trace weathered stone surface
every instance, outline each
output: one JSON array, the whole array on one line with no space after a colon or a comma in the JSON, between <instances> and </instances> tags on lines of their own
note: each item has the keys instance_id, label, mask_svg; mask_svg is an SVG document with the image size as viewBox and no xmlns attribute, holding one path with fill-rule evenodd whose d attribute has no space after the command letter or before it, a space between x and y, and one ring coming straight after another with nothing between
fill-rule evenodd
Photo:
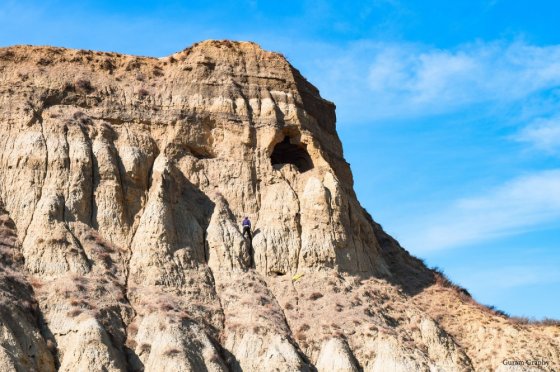
<instances>
[{"instance_id":1,"label":"weathered stone surface","mask_svg":"<svg viewBox=\"0 0 560 372\"><path fill-rule=\"evenodd\" d=\"M497 369L505 357L544 359L559 365L559 327L519 325L481 306L412 257L381 229L360 205L353 191L351 173L335 129L335 108L279 54L265 51L253 43L207 41L162 59L58 48L19 46L0 49L0 199L4 202L0 215L1 276L0 295L0 370L126 371L226 371L311 370L328 371L460 371ZM247 215L253 223L253 241L243 238L240 222Z\"/></svg>"},{"instance_id":2,"label":"weathered stone surface","mask_svg":"<svg viewBox=\"0 0 560 372\"><path fill-rule=\"evenodd\" d=\"M0 199L0 366L2 370L11 371L55 371L55 364L53 356L47 345L48 341L43 336L40 331L40 316L37 311L37 304L34 298L33 290L24 273L20 243L17 240L17 230L14 222L4 208L2 201Z\"/></svg>"},{"instance_id":3,"label":"weathered stone surface","mask_svg":"<svg viewBox=\"0 0 560 372\"><path fill-rule=\"evenodd\" d=\"M345 371L350 372L357 372L358 370L356 363L348 346L344 340L337 338L333 338L323 343L316 365L318 371L322 372L333 371L337 371L341 372Z\"/></svg>"}]
</instances>

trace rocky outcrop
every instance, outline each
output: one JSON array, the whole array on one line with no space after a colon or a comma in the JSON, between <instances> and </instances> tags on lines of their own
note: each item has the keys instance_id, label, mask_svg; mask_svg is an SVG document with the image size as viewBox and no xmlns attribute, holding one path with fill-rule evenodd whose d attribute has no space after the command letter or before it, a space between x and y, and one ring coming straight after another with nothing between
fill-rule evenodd
<instances>
[{"instance_id":1,"label":"rocky outcrop","mask_svg":"<svg viewBox=\"0 0 560 372\"><path fill-rule=\"evenodd\" d=\"M505 356L548 359L550 365L559 363L558 327L517 325L468 299L409 254L383 232L359 204L353 191L351 173L335 129L335 108L279 54L265 51L253 43L206 41L162 59L58 48L19 46L0 49L0 156L1 242L0 365L3 370L120 371L199 370L218 371L306 370L333 371L463 371L496 369ZM243 237L239 222L246 215L253 221L253 240ZM524 340L491 356L486 352L522 335ZM453 323L457 318L470 322L467 334ZM440 314L440 298L447 298L447 313Z\"/></svg>"},{"instance_id":2,"label":"rocky outcrop","mask_svg":"<svg viewBox=\"0 0 560 372\"><path fill-rule=\"evenodd\" d=\"M0 364L3 370L32 371L55 371L54 357L51 353L53 346L53 339L40 331L42 321L34 295L34 291L26 277L23 267L23 258L17 238L16 225L4 208L2 201L0 201Z\"/></svg>"}]
</instances>

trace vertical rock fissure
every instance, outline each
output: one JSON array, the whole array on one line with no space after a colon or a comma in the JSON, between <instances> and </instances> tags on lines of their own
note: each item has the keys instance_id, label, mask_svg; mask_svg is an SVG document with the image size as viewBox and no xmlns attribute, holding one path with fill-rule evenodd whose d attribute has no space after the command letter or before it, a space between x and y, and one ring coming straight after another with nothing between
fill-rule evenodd
<instances>
[{"instance_id":1,"label":"vertical rock fissure","mask_svg":"<svg viewBox=\"0 0 560 372\"><path fill-rule=\"evenodd\" d=\"M295 220L296 226L298 233L298 241L299 243L296 252L296 257L294 270L297 271L299 267L299 262L300 254L302 247L302 237L301 214L301 203L299 197L297 193L290 183L284 176L282 173L280 173L282 178L286 183L293 193L297 202L297 211L295 216Z\"/></svg>"},{"instance_id":2,"label":"vertical rock fissure","mask_svg":"<svg viewBox=\"0 0 560 372\"><path fill-rule=\"evenodd\" d=\"M225 313L221 298L218 292L216 283L213 271L210 266L207 266L208 270L209 270L210 278L212 282L218 303L220 307L220 312L222 316L221 319L221 332L225 334Z\"/></svg>"},{"instance_id":3,"label":"vertical rock fissure","mask_svg":"<svg viewBox=\"0 0 560 372\"><path fill-rule=\"evenodd\" d=\"M152 178L154 165L156 160L159 155L159 148L156 147L156 151L151 159L151 161L148 167L147 178L147 187L145 191L143 200L139 210L134 217L134 220L131 226L131 230L129 234L128 245L130 246L135 236L140 223L141 217L142 217L146 206L148 202L149 193L151 189L152 183ZM140 218L136 218L137 215Z\"/></svg>"},{"instance_id":4,"label":"vertical rock fissure","mask_svg":"<svg viewBox=\"0 0 560 372\"><path fill-rule=\"evenodd\" d=\"M97 186L96 173L98 172L98 166L96 157L94 152L94 148L93 139L88 135L88 141L90 157L91 169L91 187L90 210L90 224L92 228L96 229L98 228L96 220L97 216L95 196L96 192ZM97 178L99 178L99 175L97 175Z\"/></svg>"},{"instance_id":5,"label":"vertical rock fissure","mask_svg":"<svg viewBox=\"0 0 560 372\"><path fill-rule=\"evenodd\" d=\"M67 214L69 213L69 209L66 202L70 196L71 170L70 147L68 140L68 127L64 126L63 130L64 134L65 148L68 161L66 162L65 167L67 169L66 194L63 199L63 223L65 228L72 238L72 239L79 249L80 254L82 255L87 265L88 271L91 270L92 264L91 259L87 255L85 250L81 242L78 238L74 233L69 223L69 219Z\"/></svg>"},{"instance_id":6,"label":"vertical rock fissure","mask_svg":"<svg viewBox=\"0 0 560 372\"><path fill-rule=\"evenodd\" d=\"M161 60L55 48L16 47L0 50L2 68L0 100L4 105L0 120L0 197L8 203L18 223L18 236L4 236L0 225L0 240L23 238L24 243L14 254L33 286L45 319L26 305L20 308L34 312L42 334L55 358L58 349L63 369L111 369L241 370L292 370L335 369L341 365L360 368L400 368L410 370L442 366L455 370L470 370L468 360L453 351L453 345L435 333L426 333L416 320L429 319L440 312L436 296L458 304L442 324L460 340L478 366L494 368L472 351L476 339L449 320L465 311L455 293L431 286L433 277L395 241L385 237L356 199L349 167L345 161L335 127L334 107L281 56L261 50L253 44L224 41L204 43ZM8 358L41 361L28 339L32 332L44 344L36 330L10 339L10 328L0 339L24 350L19 355L10 348ZM536 351L524 351L523 357L534 357L539 349L556 363L558 345L548 333L539 335ZM513 345L498 352L500 358L529 338L524 325L514 325L521 333L495 342ZM255 246L242 236L237 219L246 213L254 222ZM206 217L224 210L212 208L213 193L222 194L231 215L216 214L209 230ZM303 150L317 162L312 172L302 174ZM274 142L288 136L286 146L273 161ZM47 363L14 368L51 369L48 353ZM416 296L400 297L397 285L410 289ZM19 320L3 311L8 328ZM12 254L7 246L0 249L7 258ZM25 299L30 288L18 291ZM250 267L252 261L258 263L258 272ZM322 353L329 363L318 363ZM9 369L0 359L0 370ZM2 280L1 290L11 283ZM485 322L493 317L483 312ZM181 158L190 150L192 158ZM167 157L176 165L164 164ZM69 126L63 137L62 125Z\"/></svg>"},{"instance_id":7,"label":"vertical rock fissure","mask_svg":"<svg viewBox=\"0 0 560 372\"><path fill-rule=\"evenodd\" d=\"M134 322L138 314L133 304L130 300L128 292L129 290L128 282L129 278L130 266L129 268L130 262L131 254L129 254L126 259L125 272L125 278L123 291L123 295L124 299L129 306L132 311L132 316L128 324L119 313L123 325L124 333L124 340L123 345L126 345L129 339L129 333L128 328L130 324ZM131 349L130 353L125 351L125 360L128 368L134 363L130 359L134 356L129 353L135 354L135 351Z\"/></svg>"},{"instance_id":8,"label":"vertical rock fissure","mask_svg":"<svg viewBox=\"0 0 560 372\"><path fill-rule=\"evenodd\" d=\"M22 239L22 244L26 240L29 227L31 226L35 217L37 206L41 199L43 194L43 190L47 177L48 173L49 159L49 154L47 142L44 129L42 114L42 110L36 110L32 108L33 112L32 125L36 122L40 123L41 131L41 135L45 149L45 162L44 173L42 178L41 185L39 188L39 193L33 206L33 210L31 214L31 218L28 224L25 229Z\"/></svg>"},{"instance_id":9,"label":"vertical rock fissure","mask_svg":"<svg viewBox=\"0 0 560 372\"><path fill-rule=\"evenodd\" d=\"M14 305L22 311L28 313L37 330L42 342L47 345L47 340L52 340L52 333L45 322L43 312L39 306L35 307L39 302L35 292L34 288L29 279L29 274L25 268L25 257L22 256L21 262L15 258L22 253L18 230L10 214L5 208L2 198L0 198L0 227L6 231L6 227L12 225L9 229L15 238L15 242L7 244L12 246L12 255L11 262L4 261L5 256L0 254L0 266L2 266L1 274L6 274L4 270L7 266L15 271L21 269L23 274L21 283L25 283L25 286L18 295L21 299L15 301ZM27 339L29 340L16 340L18 348L25 351L25 346L32 348L33 344L25 342L28 341L34 342L39 340ZM23 299L28 295L34 309L30 311L21 306L24 304ZM1 319L6 322L9 329L15 326L19 328L16 318ZM47 347L47 351L52 358L54 366L58 367L57 353ZM15 332L17 335L24 335L30 337L33 335L24 332L21 328ZM38 361L37 356L30 353L29 356L37 363ZM49 370L50 365L38 365L46 370ZM0 248L5 248L6 244L4 241L0 241ZM6 298L2 298L2 307L7 305ZM3 324L3 331L7 330ZM13 358L18 358L12 353ZM9 221L7 226L5 221ZM6 281L1 284L5 285Z\"/></svg>"},{"instance_id":10,"label":"vertical rock fissure","mask_svg":"<svg viewBox=\"0 0 560 372\"><path fill-rule=\"evenodd\" d=\"M122 211L123 215L115 221L121 229L121 231L128 231L128 225L127 221L128 211L128 204L126 198L126 193L124 179L124 168L122 160L116 147L112 140L108 141L107 145L113 158L115 162L117 173L117 180L120 187L120 194L122 202ZM111 235L111 241L113 238Z\"/></svg>"},{"instance_id":11,"label":"vertical rock fissure","mask_svg":"<svg viewBox=\"0 0 560 372\"><path fill-rule=\"evenodd\" d=\"M68 140L68 126L64 125L63 129L65 145L65 149L67 158L64 165L66 169L67 176L66 183L66 193L64 197L63 210L63 219L66 225L67 218L66 213L67 215L67 210L66 201L69 199L70 195L71 168L70 150L70 146ZM69 231L68 225L67 228Z\"/></svg>"},{"instance_id":12,"label":"vertical rock fissure","mask_svg":"<svg viewBox=\"0 0 560 372\"><path fill-rule=\"evenodd\" d=\"M12 157L15 146L14 140L10 141L12 133L12 125L8 125L8 134L6 135L6 139L3 145L2 150L2 154L0 154L0 166L4 166L4 162L5 158L8 162ZM6 191L4 187L4 172L3 168L1 173L0 171L0 194L6 201ZM5 156L4 151L7 147L8 143L11 143L11 148L10 148L8 156ZM34 120L33 116L27 124L27 127L31 126Z\"/></svg>"},{"instance_id":13,"label":"vertical rock fissure","mask_svg":"<svg viewBox=\"0 0 560 372\"><path fill-rule=\"evenodd\" d=\"M243 99L246 105L248 115L249 135L249 141L251 148L251 179L257 207L257 211L260 210L261 202L260 183L258 177L258 161L259 163L258 151L256 151L258 148L256 128L254 124L253 117L253 110L251 105L249 101L240 88L239 93Z\"/></svg>"},{"instance_id":14,"label":"vertical rock fissure","mask_svg":"<svg viewBox=\"0 0 560 372\"><path fill-rule=\"evenodd\" d=\"M94 161L95 163L95 158L93 150L93 142L89 134L89 132L83 125L77 125L81 133L87 146L86 148L87 154L89 158L90 174L90 181L91 193L89 196L89 225L93 228L95 228L94 219L95 197L95 168Z\"/></svg>"},{"instance_id":15,"label":"vertical rock fissure","mask_svg":"<svg viewBox=\"0 0 560 372\"><path fill-rule=\"evenodd\" d=\"M152 178L153 176L153 170L156 160L159 155L159 150L156 146L156 152L148 168L147 183L147 187L143 204L137 214L140 217L133 223L128 242L128 246L125 255L123 268L124 272L124 287L123 294L125 301L129 304L132 311L132 316L130 322L127 323L123 320L125 336L125 345L129 338L129 334L128 329L129 325L135 321L138 315L137 311L129 297L130 279L130 265L132 257L132 246L135 239L140 222L145 212L145 208L149 201L150 192L153 184ZM136 355L134 349L129 352L125 352L127 366L134 364L131 359Z\"/></svg>"},{"instance_id":16,"label":"vertical rock fissure","mask_svg":"<svg viewBox=\"0 0 560 372\"><path fill-rule=\"evenodd\" d=\"M297 249L296 260L295 266L295 270L296 272L299 268L299 263L303 242L302 237L301 214L301 209L299 208L300 204L299 203L299 198L298 201L298 211L295 218L296 222L297 229L299 237L299 245Z\"/></svg>"}]
</instances>

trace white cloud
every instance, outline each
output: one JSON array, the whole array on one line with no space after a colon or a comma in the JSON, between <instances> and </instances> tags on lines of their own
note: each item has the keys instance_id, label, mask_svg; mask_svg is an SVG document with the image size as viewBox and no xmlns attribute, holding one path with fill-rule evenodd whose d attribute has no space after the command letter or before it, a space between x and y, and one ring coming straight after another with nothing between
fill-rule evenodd
<instances>
[{"instance_id":1,"label":"white cloud","mask_svg":"<svg viewBox=\"0 0 560 372\"><path fill-rule=\"evenodd\" d=\"M446 113L484 103L507 103L519 101L534 94L560 86L560 45L544 46L533 46L521 41L513 42L481 42L466 44L446 50L410 43L387 43L360 41L343 48L328 46L317 46L309 55L319 55L317 60L304 61L305 72L321 89L323 96L338 103L344 117L354 121L375 120L394 117L405 117Z\"/></svg>"},{"instance_id":2,"label":"white cloud","mask_svg":"<svg viewBox=\"0 0 560 372\"><path fill-rule=\"evenodd\" d=\"M439 213L425 217L410 226L406 230L401 239L402 243L416 253L445 249L516 234L560 223L560 170L551 170L532 174L514 179L481 195L457 200L444 210Z\"/></svg>"},{"instance_id":3,"label":"white cloud","mask_svg":"<svg viewBox=\"0 0 560 372\"><path fill-rule=\"evenodd\" d=\"M535 120L520 131L514 138L519 141L529 143L535 148L552 154L556 154L560 153L560 116L545 119L541 118Z\"/></svg>"},{"instance_id":4,"label":"white cloud","mask_svg":"<svg viewBox=\"0 0 560 372\"><path fill-rule=\"evenodd\" d=\"M433 51L416 53L396 48L390 48L379 53L375 58L369 70L369 88L378 95L384 95L391 100L398 101L411 105L430 104L445 101L453 101L457 103L470 97L464 97L466 90L458 89L458 85L469 85L472 89L476 88L476 76L481 74L481 67L476 59L464 53L458 53L454 54L446 51Z\"/></svg>"}]
</instances>

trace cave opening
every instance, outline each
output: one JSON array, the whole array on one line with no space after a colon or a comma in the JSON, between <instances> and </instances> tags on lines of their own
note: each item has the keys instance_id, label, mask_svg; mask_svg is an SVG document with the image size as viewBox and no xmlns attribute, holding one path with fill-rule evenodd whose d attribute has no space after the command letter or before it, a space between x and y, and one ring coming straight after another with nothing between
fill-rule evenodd
<instances>
[{"instance_id":1,"label":"cave opening","mask_svg":"<svg viewBox=\"0 0 560 372\"><path fill-rule=\"evenodd\" d=\"M273 166L278 165L291 164L295 165L300 172L305 172L313 168L313 163L311 158L304 145L300 144L292 144L290 136L285 136L282 141L275 145L274 149L271 155L271 163Z\"/></svg>"}]
</instances>

